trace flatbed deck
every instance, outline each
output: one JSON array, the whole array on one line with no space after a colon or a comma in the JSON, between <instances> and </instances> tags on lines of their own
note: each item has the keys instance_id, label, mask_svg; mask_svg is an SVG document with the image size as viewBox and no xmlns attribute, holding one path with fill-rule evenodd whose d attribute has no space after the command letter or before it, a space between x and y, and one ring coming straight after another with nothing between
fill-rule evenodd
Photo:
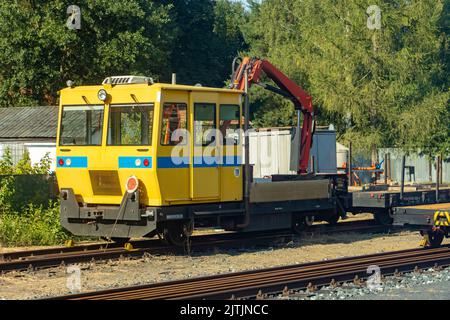
<instances>
[{"instance_id":1,"label":"flatbed deck","mask_svg":"<svg viewBox=\"0 0 450 320\"><path fill-rule=\"evenodd\" d=\"M438 204L430 204L414 206L397 207L393 209L394 219L394 225L400 225L402 226L407 225L426 226L431 227L436 226L437 222L439 225L446 226L445 223L450 223L450 203L440 203Z\"/></svg>"},{"instance_id":2,"label":"flatbed deck","mask_svg":"<svg viewBox=\"0 0 450 320\"><path fill-rule=\"evenodd\" d=\"M390 208L412 206L435 204L436 202L445 203L450 203L450 187L440 189L439 194L439 201L436 201L436 190L427 188L411 191L404 192L402 199L401 192L396 190L372 191L361 191L351 192L351 207L357 209L366 210L372 208L386 209Z\"/></svg>"},{"instance_id":3,"label":"flatbed deck","mask_svg":"<svg viewBox=\"0 0 450 320\"><path fill-rule=\"evenodd\" d=\"M412 206L402 207L402 209L412 210L410 209L412 209L424 211L450 211L450 203L440 203L436 204L429 204L416 206Z\"/></svg>"}]
</instances>

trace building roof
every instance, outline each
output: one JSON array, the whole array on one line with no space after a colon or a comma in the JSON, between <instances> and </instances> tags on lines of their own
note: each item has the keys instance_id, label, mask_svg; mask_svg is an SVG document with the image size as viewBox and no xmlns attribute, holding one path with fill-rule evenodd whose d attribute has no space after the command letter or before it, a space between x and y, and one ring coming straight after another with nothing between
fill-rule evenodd
<instances>
[{"instance_id":1,"label":"building roof","mask_svg":"<svg viewBox=\"0 0 450 320\"><path fill-rule=\"evenodd\" d=\"M49 106L45 107L20 107L0 108L0 139L16 139L39 138L56 138L58 118L58 107L54 106Z\"/></svg>"}]
</instances>

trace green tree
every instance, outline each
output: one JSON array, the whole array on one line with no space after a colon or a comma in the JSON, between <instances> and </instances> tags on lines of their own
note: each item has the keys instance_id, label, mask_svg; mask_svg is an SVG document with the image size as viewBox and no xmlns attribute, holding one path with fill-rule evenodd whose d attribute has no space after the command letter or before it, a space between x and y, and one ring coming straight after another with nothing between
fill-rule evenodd
<instances>
[{"instance_id":1,"label":"green tree","mask_svg":"<svg viewBox=\"0 0 450 320\"><path fill-rule=\"evenodd\" d=\"M243 35L242 28L247 24L248 15L240 2L235 2L228 0L217 0L214 9L215 19L213 31L217 39L216 42L217 44L215 49L217 64L217 77L218 75L217 85L223 85L224 81L230 78L232 61L243 51L248 50L248 47Z\"/></svg>"},{"instance_id":2,"label":"green tree","mask_svg":"<svg viewBox=\"0 0 450 320\"><path fill-rule=\"evenodd\" d=\"M240 51L245 49L245 44L241 30L241 26L245 23L246 15L242 4L226 0L160 0L166 4L171 3L174 7L172 15L177 36L173 45L173 50L170 54L171 70L177 74L178 83L193 85L199 83L208 86L223 86L225 81L230 78L232 60Z\"/></svg>"},{"instance_id":3,"label":"green tree","mask_svg":"<svg viewBox=\"0 0 450 320\"><path fill-rule=\"evenodd\" d=\"M79 5L81 12L81 30L71 30L65 25L68 18L66 10L72 2L62 0L50 1L14 0L0 2L0 107L48 104L55 104L58 90L65 86L67 80L73 80L78 84L97 83L107 76L132 73L158 77L168 73L167 67L169 63L168 55L174 38L173 28L169 28L171 5L163 5L151 0L130 0L125 2L104 0L84 0Z\"/></svg>"},{"instance_id":4,"label":"green tree","mask_svg":"<svg viewBox=\"0 0 450 320\"><path fill-rule=\"evenodd\" d=\"M259 4L251 1L252 13L244 33L252 48L250 54L267 58L311 93L318 113L319 124L334 123L338 128L341 140L346 141L351 140L361 147L388 146L396 145L422 149L442 147L448 142L448 74L445 67L447 62L444 29L448 20L442 19L448 12L448 0L399 1L394 3L390 1L377 1L381 14L381 29L371 30L368 26L367 8L374 3L366 0L353 0L318 2L311 0L267 0ZM261 125L269 126L278 125L283 117L272 114ZM290 113L293 118L293 112L281 106L278 112Z\"/></svg>"}]
</instances>

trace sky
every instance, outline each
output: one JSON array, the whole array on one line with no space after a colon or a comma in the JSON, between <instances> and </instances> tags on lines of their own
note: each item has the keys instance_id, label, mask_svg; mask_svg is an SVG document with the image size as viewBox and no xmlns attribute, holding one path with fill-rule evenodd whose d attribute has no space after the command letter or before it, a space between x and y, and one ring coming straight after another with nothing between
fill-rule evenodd
<instances>
[{"instance_id":1,"label":"sky","mask_svg":"<svg viewBox=\"0 0 450 320\"><path fill-rule=\"evenodd\" d=\"M248 8L247 4L247 0L231 0L229 1L235 2L239 2L243 4L246 8ZM261 1L263 0L259 0L259 2Z\"/></svg>"}]
</instances>

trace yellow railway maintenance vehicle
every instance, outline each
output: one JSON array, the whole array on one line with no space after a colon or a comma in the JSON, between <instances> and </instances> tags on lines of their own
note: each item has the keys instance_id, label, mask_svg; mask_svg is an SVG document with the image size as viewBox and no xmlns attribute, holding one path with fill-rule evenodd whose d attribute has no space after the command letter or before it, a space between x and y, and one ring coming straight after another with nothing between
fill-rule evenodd
<instances>
[{"instance_id":1,"label":"yellow railway maintenance vehicle","mask_svg":"<svg viewBox=\"0 0 450 320\"><path fill-rule=\"evenodd\" d=\"M75 235L104 237L118 241L125 241L133 237L152 237L158 234L176 245L183 244L196 227L219 227L228 230L255 231L303 227L311 213L337 220L335 181L326 176L312 177L306 173L312 138L312 113L302 106L302 98L312 110L310 97L266 61L261 65L259 60L245 60L236 71L232 88L227 89L155 83L150 78L131 76L109 77L100 85L76 87L72 85L60 91L60 106L56 172L61 194L61 221L63 226ZM245 91L251 83L257 83L260 71L265 71L282 89L269 88L299 101L296 105L305 116L299 152L299 175L273 177L272 183L258 183L252 180L250 162L243 163L243 144L248 145L249 137L241 132L248 127L248 99ZM244 129L242 123L244 106L247 106ZM243 68L247 70L244 77Z\"/></svg>"},{"instance_id":2,"label":"yellow railway maintenance vehicle","mask_svg":"<svg viewBox=\"0 0 450 320\"><path fill-rule=\"evenodd\" d=\"M194 228L211 227L240 232L290 229L300 232L315 219L335 223L348 213L372 212L380 223L391 225L395 208L406 206L450 201L450 189L425 190L407 193L390 191L348 193L348 174L338 174L336 160L336 132L313 132L314 112L310 96L266 60L244 58L234 72L229 89L155 83L150 78L133 76L109 77L100 85L76 87L72 85L60 91L60 108L57 141L57 175L61 201L61 224L75 235L104 237L119 242L126 242L130 238L159 236L176 245L185 245ZM274 175L267 179L253 179L249 143L249 108L248 89L254 83L292 100L298 113L298 125L293 130L291 153L291 170L298 172L290 175ZM260 78L263 71L277 86L261 83Z\"/></svg>"}]
</instances>

